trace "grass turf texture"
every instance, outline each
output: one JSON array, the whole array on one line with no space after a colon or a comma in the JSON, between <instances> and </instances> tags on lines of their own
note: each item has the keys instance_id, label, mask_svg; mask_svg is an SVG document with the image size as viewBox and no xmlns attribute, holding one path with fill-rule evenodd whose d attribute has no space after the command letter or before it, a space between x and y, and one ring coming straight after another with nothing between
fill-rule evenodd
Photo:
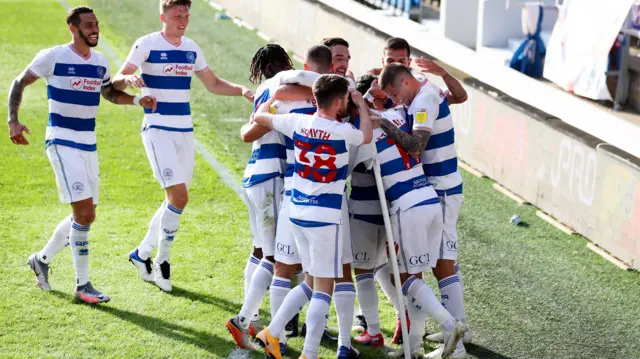
<instances>
[{"instance_id":1,"label":"grass turf texture","mask_svg":"<svg viewBox=\"0 0 640 359\"><path fill-rule=\"evenodd\" d=\"M53 174L43 149L47 109L44 80L26 90L20 118L32 131L30 147L15 147L6 137L0 141L0 201L5 209L0 212L0 262L0 357L228 357L234 346L223 325L225 320L239 311L242 297L242 272L251 245L245 206L198 155L189 206L182 218L181 229L172 251L174 292L170 295L140 281L125 257L145 233L149 220L162 199L162 191L153 179L139 136L141 109L115 106L103 101L98 117L98 138L102 185L98 217L90 233L92 283L113 298L109 304L93 307L75 304L71 300L74 278L71 256L67 249L53 260L52 293L41 292L33 283L33 272L25 264L27 255L43 247L58 222L69 213L68 206L59 204ZM640 358L640 279L637 274L623 272L586 249L583 238L566 236L536 217L532 207L520 207L491 189L490 182L465 175L466 196L459 225L462 248L460 262L465 285L467 315L474 334L474 344L467 346L472 358ZM6 98L8 85L40 49L69 41L69 35L64 22L65 9L56 1L0 1L3 11L0 78L0 97ZM200 0L194 2L188 35L201 45L211 67L224 79L247 84L249 61L258 47L264 44L256 35L227 21L214 21L214 11ZM212 96L194 79L193 107L197 138L240 179L250 148L238 139L239 123L227 122L228 118L246 118L251 107L241 99ZM160 28L155 0L122 1L88 0L101 22L103 39L124 59L135 38ZM388 339L394 327L394 316L389 304L380 296L383 332ZM507 221L512 213L519 213L529 227L512 227ZM290 357L296 358L302 347L302 339L290 340ZM323 346L319 357L335 357L335 348ZM362 349L363 357L376 357L378 353ZM268 320L268 304L265 300L263 317ZM335 326L335 315L328 322Z\"/></svg>"}]
</instances>

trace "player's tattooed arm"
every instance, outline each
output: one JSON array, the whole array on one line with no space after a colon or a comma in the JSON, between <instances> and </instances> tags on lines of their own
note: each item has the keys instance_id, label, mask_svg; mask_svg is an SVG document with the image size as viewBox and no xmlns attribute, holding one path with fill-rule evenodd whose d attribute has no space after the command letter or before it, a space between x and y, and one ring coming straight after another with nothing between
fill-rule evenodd
<instances>
[{"instance_id":1,"label":"player's tattooed arm","mask_svg":"<svg viewBox=\"0 0 640 359\"><path fill-rule=\"evenodd\" d=\"M380 126L391 139L408 153L420 153L424 151L431 135L430 131L420 130L414 130L412 135L403 131L393 123L386 118L382 118L380 122Z\"/></svg>"},{"instance_id":2,"label":"player's tattooed arm","mask_svg":"<svg viewBox=\"0 0 640 359\"><path fill-rule=\"evenodd\" d=\"M23 134L25 131L28 135L30 132L27 127L19 122L18 117L18 113L22 100L23 94L25 87L35 82L39 77L28 69L25 69L12 83L9 91L8 106L8 117L9 135L12 142L18 145L28 145L29 143Z\"/></svg>"},{"instance_id":3,"label":"player's tattooed arm","mask_svg":"<svg viewBox=\"0 0 640 359\"><path fill-rule=\"evenodd\" d=\"M145 108L151 109L154 113L157 107L157 103L155 97L151 96L146 96L139 98L138 103L136 103L136 96L133 96L123 91L118 90L112 85L114 84L110 84L101 88L101 94L106 100L115 104L124 105L139 105Z\"/></svg>"},{"instance_id":4,"label":"player's tattooed arm","mask_svg":"<svg viewBox=\"0 0 640 359\"><path fill-rule=\"evenodd\" d=\"M40 78L34 74L34 73L27 69L17 77L13 80L9 92L8 112L9 116L8 122L18 122L18 113L20 105L22 101L23 94L25 87L33 83Z\"/></svg>"}]
</instances>

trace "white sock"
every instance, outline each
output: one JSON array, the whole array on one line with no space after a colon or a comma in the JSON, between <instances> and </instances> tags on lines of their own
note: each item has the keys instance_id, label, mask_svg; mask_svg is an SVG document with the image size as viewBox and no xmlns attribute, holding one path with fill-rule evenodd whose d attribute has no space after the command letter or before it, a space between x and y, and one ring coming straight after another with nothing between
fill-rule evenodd
<instances>
[{"instance_id":1,"label":"white sock","mask_svg":"<svg viewBox=\"0 0 640 359\"><path fill-rule=\"evenodd\" d=\"M302 309L311 299L313 292L305 282L303 282L295 287L287 294L275 316L272 317L272 320L268 327L269 333L275 337L279 337L283 331L286 325L295 315L299 313Z\"/></svg>"},{"instance_id":2,"label":"white sock","mask_svg":"<svg viewBox=\"0 0 640 359\"><path fill-rule=\"evenodd\" d=\"M410 306L415 306L415 307L431 316L446 332L451 332L454 328L454 319L448 311L444 308L431 289L423 280L412 275L404 284L402 288L404 295L406 296ZM414 327L413 322L410 326Z\"/></svg>"},{"instance_id":3,"label":"white sock","mask_svg":"<svg viewBox=\"0 0 640 359\"><path fill-rule=\"evenodd\" d=\"M353 321L355 306L355 299L356 295L355 288L352 282L342 282L336 284L334 288L334 302L337 318L339 330L338 343L338 347L343 346L350 348L351 346L351 330ZM329 296L329 302L331 299Z\"/></svg>"},{"instance_id":4,"label":"white sock","mask_svg":"<svg viewBox=\"0 0 640 359\"><path fill-rule=\"evenodd\" d=\"M260 266L255 271L250 284L248 292L244 299L243 305L239 313L239 323L242 329L248 329L251 320L253 320L254 314L257 313L262 303L262 301L271 283L273 276L273 265L275 265L264 257L260 262Z\"/></svg>"},{"instance_id":5,"label":"white sock","mask_svg":"<svg viewBox=\"0 0 640 359\"><path fill-rule=\"evenodd\" d=\"M415 305L411 305L407 307L407 311L410 319L409 344L412 351L420 348L422 344L422 338L425 332L425 328L427 313L419 309Z\"/></svg>"},{"instance_id":6,"label":"white sock","mask_svg":"<svg viewBox=\"0 0 640 359\"><path fill-rule=\"evenodd\" d=\"M38 259L44 263L49 264L55 255L59 253L65 246L69 245L69 236L73 220L73 216L69 215L59 223L54 232L52 236L45 246L38 254Z\"/></svg>"},{"instance_id":7,"label":"white sock","mask_svg":"<svg viewBox=\"0 0 640 359\"><path fill-rule=\"evenodd\" d=\"M462 276L459 269L459 264L457 263L456 262L454 266L454 270L456 274L457 276L458 274L460 285L461 286L463 291L464 291L464 285Z\"/></svg>"},{"instance_id":8,"label":"white sock","mask_svg":"<svg viewBox=\"0 0 640 359\"><path fill-rule=\"evenodd\" d=\"M369 334L374 336L380 333L380 321L378 307L379 303L378 294L375 285L373 273L368 273L356 275L357 295L360 309L362 314L366 320Z\"/></svg>"},{"instance_id":9,"label":"white sock","mask_svg":"<svg viewBox=\"0 0 640 359\"><path fill-rule=\"evenodd\" d=\"M258 267L260 263L260 259L252 255L249 258L245 267L244 276L244 297L246 297L248 293L249 289L249 288L253 274Z\"/></svg>"},{"instance_id":10,"label":"white sock","mask_svg":"<svg viewBox=\"0 0 640 359\"><path fill-rule=\"evenodd\" d=\"M81 225L75 222L73 222L70 230L69 239L71 245L74 265L76 274L76 284L79 286L86 284L89 280L89 247L88 236L90 225L86 226Z\"/></svg>"},{"instance_id":11,"label":"white sock","mask_svg":"<svg viewBox=\"0 0 640 359\"><path fill-rule=\"evenodd\" d=\"M169 250L174 241L179 225L181 213L182 215L183 210L168 204L162 215L160 222L161 233L158 244L158 250L155 261L159 264L166 262L170 262Z\"/></svg>"},{"instance_id":12,"label":"white sock","mask_svg":"<svg viewBox=\"0 0 640 359\"><path fill-rule=\"evenodd\" d=\"M154 249L158 244L158 239L160 235L160 223L163 212L164 213L166 206L166 202L163 202L155 213L150 222L148 231L138 247L138 255L141 259L145 260L149 258L151 254Z\"/></svg>"},{"instance_id":13,"label":"white sock","mask_svg":"<svg viewBox=\"0 0 640 359\"><path fill-rule=\"evenodd\" d=\"M270 302L271 316L273 319L276 315L284 300L287 295L291 290L291 280L285 278L274 276L271 283L270 292ZM286 343L286 339L287 340L285 331L282 331L280 338L280 343Z\"/></svg>"},{"instance_id":14,"label":"white sock","mask_svg":"<svg viewBox=\"0 0 640 359\"><path fill-rule=\"evenodd\" d=\"M308 358L317 358L318 351L323 333L325 329L327 322L328 313L331 301L331 296L325 293L316 291L313 294L306 316L306 326L307 330L303 348L303 354ZM350 330L352 316L349 316L349 332Z\"/></svg>"},{"instance_id":15,"label":"white sock","mask_svg":"<svg viewBox=\"0 0 640 359\"><path fill-rule=\"evenodd\" d=\"M396 318L400 318L399 304L395 286L392 283L390 277L390 272L388 264L386 263L374 269L374 277L378 282L384 294L394 307L396 314Z\"/></svg>"},{"instance_id":16,"label":"white sock","mask_svg":"<svg viewBox=\"0 0 640 359\"><path fill-rule=\"evenodd\" d=\"M465 321L466 317L464 308L462 287L460 284L458 275L453 275L438 282L441 294L441 299L443 305L455 319Z\"/></svg>"}]
</instances>

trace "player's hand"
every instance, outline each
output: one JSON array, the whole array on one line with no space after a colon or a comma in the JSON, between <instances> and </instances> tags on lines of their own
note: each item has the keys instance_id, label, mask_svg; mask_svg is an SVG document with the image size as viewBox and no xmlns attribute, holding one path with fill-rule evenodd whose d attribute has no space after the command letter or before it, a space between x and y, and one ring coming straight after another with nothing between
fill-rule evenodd
<instances>
[{"instance_id":1,"label":"player's hand","mask_svg":"<svg viewBox=\"0 0 640 359\"><path fill-rule=\"evenodd\" d=\"M385 101L387 97L386 93L380 88L377 78L375 81L374 79L369 90L368 91L374 98L379 99L385 99Z\"/></svg>"},{"instance_id":2,"label":"player's hand","mask_svg":"<svg viewBox=\"0 0 640 359\"><path fill-rule=\"evenodd\" d=\"M446 76L449 73L445 69L431 60L422 57L414 60L416 64L422 71L433 74L437 76L442 77Z\"/></svg>"},{"instance_id":3,"label":"player's hand","mask_svg":"<svg viewBox=\"0 0 640 359\"><path fill-rule=\"evenodd\" d=\"M242 96L244 97L249 101L253 103L254 101L254 95L252 91L250 89L246 88L243 87L242 92Z\"/></svg>"},{"instance_id":4,"label":"player's hand","mask_svg":"<svg viewBox=\"0 0 640 359\"><path fill-rule=\"evenodd\" d=\"M157 108L157 101L155 97L153 96L145 96L141 98L139 102L142 107L153 110L151 112L155 112Z\"/></svg>"},{"instance_id":5,"label":"player's hand","mask_svg":"<svg viewBox=\"0 0 640 359\"><path fill-rule=\"evenodd\" d=\"M28 140L24 136L23 132L30 134L29 129L24 125L17 121L8 123L9 127L9 135L12 142L17 145L27 145L29 144Z\"/></svg>"},{"instance_id":6,"label":"player's hand","mask_svg":"<svg viewBox=\"0 0 640 359\"><path fill-rule=\"evenodd\" d=\"M125 77L125 83L128 87L132 88L136 88L140 89L146 87L146 85L142 77L136 74L132 74Z\"/></svg>"},{"instance_id":7,"label":"player's hand","mask_svg":"<svg viewBox=\"0 0 640 359\"><path fill-rule=\"evenodd\" d=\"M362 95L356 89L350 88L349 87L349 92L352 100L354 103L360 107L367 107Z\"/></svg>"}]
</instances>

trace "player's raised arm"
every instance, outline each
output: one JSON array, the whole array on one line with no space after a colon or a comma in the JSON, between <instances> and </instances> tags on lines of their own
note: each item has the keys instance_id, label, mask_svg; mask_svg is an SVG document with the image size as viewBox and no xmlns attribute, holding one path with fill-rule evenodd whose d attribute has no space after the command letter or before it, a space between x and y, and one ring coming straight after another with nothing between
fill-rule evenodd
<instances>
[{"instance_id":1,"label":"player's raised arm","mask_svg":"<svg viewBox=\"0 0 640 359\"><path fill-rule=\"evenodd\" d=\"M243 86L231 83L216 76L210 68L207 68L203 70L196 72L196 75L204 85L209 92L220 95L231 96L244 96L248 100L252 102L254 101L254 95L252 91Z\"/></svg>"},{"instance_id":2,"label":"player's raised arm","mask_svg":"<svg viewBox=\"0 0 640 359\"><path fill-rule=\"evenodd\" d=\"M447 98L448 105L465 103L468 98L467 92L459 81L451 75L443 68L431 60L422 57L414 61L422 71L442 77L449 91Z\"/></svg>"},{"instance_id":3,"label":"player's raised arm","mask_svg":"<svg viewBox=\"0 0 640 359\"><path fill-rule=\"evenodd\" d=\"M19 145L29 145L28 141L24 136L23 132L30 133L30 132L26 126L19 122L18 117L19 108L21 103L24 90L24 88L38 80L38 76L28 69L25 69L19 76L14 79L9 90L8 107L8 117L9 135L13 143Z\"/></svg>"},{"instance_id":4,"label":"player's raised arm","mask_svg":"<svg viewBox=\"0 0 640 359\"><path fill-rule=\"evenodd\" d=\"M364 100L361 94L355 89L350 88L349 91L353 102L357 105L359 109L360 123L360 130L363 134L363 144L368 144L372 142L373 136L373 131L371 122L369 114L369 109Z\"/></svg>"}]
</instances>

